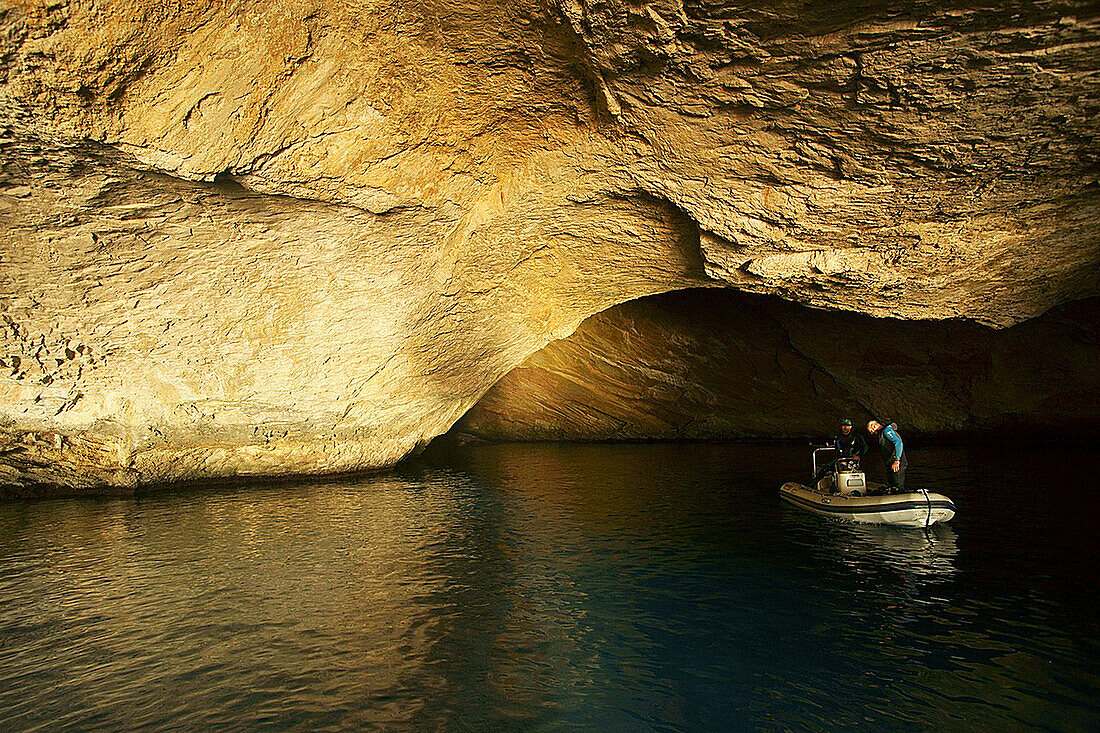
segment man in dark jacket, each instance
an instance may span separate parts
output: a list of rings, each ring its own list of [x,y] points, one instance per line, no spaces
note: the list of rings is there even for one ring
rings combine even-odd
[[[897,431],[897,426],[894,422],[884,426],[880,421],[872,420],[868,422],[867,429],[870,435],[878,439],[879,447],[886,469],[886,487],[888,493],[902,493],[905,488],[905,471],[908,464],[903,443]]]
[[[815,482],[831,471],[836,461],[841,458],[854,457],[861,458],[867,452],[868,446],[862,437],[857,433],[853,432],[851,419],[844,418],[840,424],[840,432],[834,436],[830,444],[837,452],[835,458],[821,467],[815,477]]]
[[[868,447],[862,436],[852,430],[852,421],[846,418],[841,421],[840,433],[834,436],[833,442],[833,446],[838,451],[839,457],[857,457],[861,459],[863,455],[867,452]]]

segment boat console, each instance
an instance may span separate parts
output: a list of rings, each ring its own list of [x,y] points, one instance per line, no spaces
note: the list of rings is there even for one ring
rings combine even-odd
[[[861,469],[860,462],[857,457],[842,457],[835,460],[830,471],[817,482],[817,490],[827,493],[858,497],[867,495],[867,486],[865,474]],[[836,453],[836,448],[819,448],[814,451],[814,475],[818,475],[819,453]]]

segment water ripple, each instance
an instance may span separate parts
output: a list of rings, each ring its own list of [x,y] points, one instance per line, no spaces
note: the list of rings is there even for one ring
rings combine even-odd
[[[936,728],[1100,727],[1097,615],[1085,598],[1097,580],[1090,539],[1075,495],[1059,494],[1062,510],[1039,501],[1042,475],[1064,487],[1065,456],[1032,453],[1015,458],[960,449],[913,451],[914,479],[947,485],[962,510],[954,523],[928,532],[832,524],[780,504],[775,487],[804,470],[802,450],[788,446],[484,446],[407,465],[397,474],[353,481],[180,492],[123,500],[20,502],[0,506],[0,715],[9,729],[472,729],[781,730],[811,728]],[[1000,476],[1005,461],[1033,490],[1019,493]]]

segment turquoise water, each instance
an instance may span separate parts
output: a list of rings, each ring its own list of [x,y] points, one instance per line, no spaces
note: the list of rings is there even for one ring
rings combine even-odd
[[[960,511],[953,523],[930,531],[838,525],[780,503],[777,487],[808,472],[807,449],[788,445],[478,445],[434,454],[382,476],[334,482],[176,490],[130,499],[58,500],[0,504],[0,719],[5,730],[233,729],[508,729],[705,730],[860,726],[866,729],[1100,728],[1100,619],[1093,598],[1098,577],[1094,482],[1085,479],[1088,459],[1068,450],[913,449],[909,479],[951,495]]]

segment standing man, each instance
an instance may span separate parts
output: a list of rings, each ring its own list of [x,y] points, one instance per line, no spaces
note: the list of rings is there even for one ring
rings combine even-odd
[[[877,436],[880,450],[886,469],[886,486],[889,493],[900,493],[904,491],[905,483],[905,471],[907,467],[907,461],[902,440],[897,432],[897,426],[894,422],[884,426],[876,420],[870,420],[867,425],[867,429],[870,435]]]
[[[840,457],[850,457],[854,456],[861,459],[863,455],[867,452],[868,447],[862,436],[852,431],[852,420],[845,418],[840,423],[840,433],[834,436],[833,447],[837,450]]]
[[[837,460],[849,457],[858,457],[862,462],[862,456],[867,452],[868,448],[866,441],[857,433],[853,433],[851,420],[846,418],[840,422],[840,432],[833,437],[830,447],[834,448],[837,452],[836,457],[822,466],[814,478],[815,483],[831,471]]]

